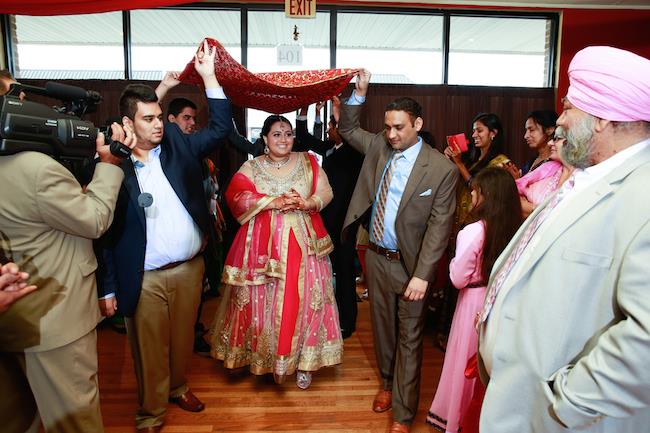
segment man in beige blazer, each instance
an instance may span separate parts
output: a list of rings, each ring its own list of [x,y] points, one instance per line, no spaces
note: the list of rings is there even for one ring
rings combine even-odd
[[[92,240],[103,234],[109,227],[123,175],[118,159],[112,156],[101,135],[96,142],[100,161],[92,179],[85,191],[65,167],[45,154],[28,151],[0,157],[0,251],[3,262],[10,259],[30,275],[27,283],[39,287],[36,292],[19,300],[7,311],[0,315],[0,380],[3,396],[0,400],[0,431],[8,433],[37,432],[41,420],[46,432],[103,432],[97,381],[96,326],[100,318],[94,272],[97,264],[93,250]],[[133,148],[135,142],[130,134],[126,139],[121,128],[114,124],[112,136]]]
[[[436,264],[447,245],[455,202],[455,190],[458,179],[457,171],[452,163],[417,136],[423,124],[421,108],[417,102],[409,98],[399,98],[387,106],[385,116],[385,132],[373,133],[362,130],[359,124],[361,107],[368,89],[370,73],[362,68],[358,75],[355,89],[347,104],[342,104],[339,131],[344,140],[365,156],[343,227],[342,237],[353,236],[358,222],[367,223],[369,218],[370,244],[366,259],[370,306],[376,356],[383,384],[373,403],[373,410],[378,413],[393,408],[393,423],[390,432],[408,432],[418,408],[423,329],[428,283],[433,280]]]
[[[495,264],[490,280],[480,328],[480,352],[483,368],[489,379],[480,421],[482,432],[517,433],[558,433],[565,432],[636,433],[649,431],[650,417],[650,202],[647,198],[650,178],[650,61],[629,52],[609,47],[588,47],[576,54],[569,67],[570,85],[558,123],[567,131],[567,142],[561,152],[563,158],[576,167],[574,174],[554,196],[538,207],[528,218]]]

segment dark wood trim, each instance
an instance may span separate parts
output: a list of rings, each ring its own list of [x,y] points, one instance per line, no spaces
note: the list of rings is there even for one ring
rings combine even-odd
[[[131,34],[131,30],[130,11],[122,11],[123,25],[123,38],[124,60],[124,76],[127,80],[132,78],[132,51],[131,49],[132,45]]]

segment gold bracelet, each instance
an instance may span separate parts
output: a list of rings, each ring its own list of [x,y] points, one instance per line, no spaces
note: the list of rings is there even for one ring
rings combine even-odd
[[[316,206],[316,208],[315,212],[320,212],[320,211],[323,207],[323,203],[321,198],[320,197],[316,195],[312,195],[311,198],[313,199]]]

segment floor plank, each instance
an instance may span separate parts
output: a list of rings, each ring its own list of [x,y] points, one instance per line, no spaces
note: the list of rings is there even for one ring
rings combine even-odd
[[[381,383],[376,368],[367,302],[361,302],[356,333],[345,341],[344,361],[341,365],[316,372],[310,389],[304,391],[297,388],[291,377],[283,385],[276,385],[270,376],[258,377],[247,374],[234,376],[226,372],[218,362],[193,354],[188,375],[189,384],[193,391],[206,405],[206,410],[197,414],[183,411],[174,405],[169,405],[163,433],[251,432],[378,433],[387,431],[392,421],[391,411],[378,415],[371,410],[372,400]],[[104,326],[98,333],[99,369],[101,404],[106,433],[119,433],[134,432],[134,414],[137,407],[135,376],[126,337]],[[434,347],[432,333],[427,331],[422,372],[421,396],[418,412],[411,431],[417,433],[434,431],[424,421],[438,380],[444,355]],[[220,299],[210,299],[204,306],[203,323],[209,325]]]

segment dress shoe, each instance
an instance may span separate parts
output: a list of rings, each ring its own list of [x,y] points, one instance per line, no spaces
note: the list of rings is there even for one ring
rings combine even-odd
[[[392,406],[392,391],[388,390],[380,390],[376,395],[373,404],[372,408],[374,412],[380,413],[389,410]]]
[[[192,412],[199,412],[203,411],[205,407],[203,403],[188,389],[185,393],[178,397],[170,397],[169,401],[178,405],[181,409]]]
[[[409,433],[411,427],[407,424],[403,424],[396,421],[394,421],[390,428],[389,433]]]
[[[155,426],[142,428],[138,429],[137,430],[138,433],[158,433],[161,431],[162,427],[162,426],[158,425],[160,426]]]
[[[297,371],[296,378],[296,384],[299,388],[304,390],[308,389],[311,384],[312,380],[312,373],[308,371]]]

